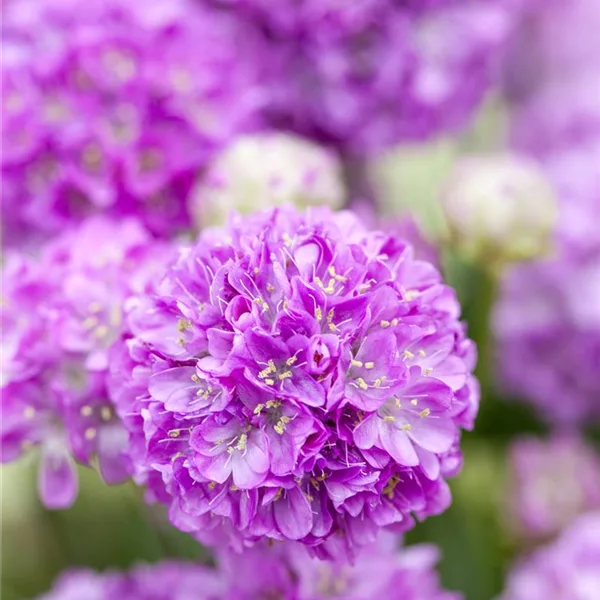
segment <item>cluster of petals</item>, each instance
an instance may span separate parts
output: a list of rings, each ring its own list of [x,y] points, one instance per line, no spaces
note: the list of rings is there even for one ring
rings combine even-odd
[[[27,0],[8,3],[3,12],[2,47],[3,122],[2,196],[4,244],[20,245],[57,232],[66,225],[96,212],[139,216],[155,234],[169,235],[190,224],[185,202],[197,173],[227,140],[240,130],[255,126],[264,97],[260,37],[241,21],[194,0],[151,0],[139,3],[122,0],[90,0],[83,5],[76,0]]]
[[[424,139],[462,127],[474,113],[486,93],[497,81],[501,56],[527,2],[506,0],[463,2],[409,2],[397,0],[368,0],[350,4],[333,0],[279,1],[275,6],[268,0],[214,0],[216,4],[229,7],[238,14],[244,14],[262,30],[267,31],[282,74],[274,83],[275,93],[268,113],[273,123],[335,145],[350,153],[369,153],[408,139]]]
[[[600,585],[600,512],[591,512],[581,517],[567,528],[555,542],[538,550],[518,563],[508,575],[506,589],[499,600],[561,600],[567,598],[571,600],[593,600],[597,598]]]
[[[562,433],[554,435],[546,440],[533,437],[517,438],[510,446],[510,513],[517,536],[527,539],[548,539],[557,534],[579,515],[592,510],[600,510],[600,459],[592,446],[575,434]]]
[[[217,569],[174,561],[136,567],[127,573],[112,572],[100,574],[85,570],[67,572],[60,577],[51,591],[39,600],[110,600],[117,598],[125,600],[247,600],[277,599],[282,600],[324,600],[335,597],[350,600],[459,600],[462,595],[441,590],[434,568],[438,558],[437,548],[430,546],[419,546],[404,548],[399,552],[393,535],[364,550],[353,565],[320,562],[292,545],[261,546],[240,554],[218,553]]]
[[[0,315],[3,333],[1,450],[3,463],[15,460],[30,448],[40,447],[39,489],[42,500],[49,507],[62,508],[71,504],[78,493],[74,459],[88,466],[97,456],[99,471],[107,483],[116,483],[128,477],[121,453],[127,438],[107,396],[106,381],[109,348],[120,332],[124,303],[130,294],[143,292],[154,268],[165,260],[166,252],[162,243],[157,245],[137,221],[127,220],[116,222],[98,216],[63,234],[44,247],[40,255],[35,258],[16,253],[9,254],[3,274],[3,303]]]
[[[300,213],[288,207],[233,218],[226,229],[205,229],[194,246],[184,249],[152,291],[129,302],[126,333],[111,353],[110,393],[130,433],[130,452],[138,480],[147,482],[151,496],[169,504],[172,523],[206,541],[227,541],[238,546],[266,537],[278,540],[299,540],[326,556],[330,539],[339,532],[348,551],[371,542],[381,528],[408,529],[414,521],[445,510],[451,500],[445,477],[455,475],[461,465],[459,430],[471,427],[478,408],[478,385],[472,374],[476,352],[459,319],[459,307],[454,294],[431,264],[414,259],[411,246],[395,236],[365,230],[351,213],[333,213],[324,207]]]

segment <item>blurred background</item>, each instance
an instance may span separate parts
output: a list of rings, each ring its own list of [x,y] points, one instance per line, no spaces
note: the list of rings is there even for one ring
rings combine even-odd
[[[325,148],[342,165],[343,204],[363,213],[373,225],[408,223],[425,252],[432,252],[447,280],[458,292],[469,334],[479,344],[482,403],[474,431],[464,433],[464,471],[451,482],[453,506],[405,535],[408,543],[433,542],[443,549],[439,572],[446,588],[463,591],[468,600],[489,600],[500,594],[511,563],[534,548],[551,540],[580,513],[600,507],[600,5],[594,0],[489,2],[496,6],[479,24],[453,34],[436,21],[436,3],[452,11],[452,24],[480,3],[467,1],[422,3],[430,8],[402,8],[427,42],[410,49],[428,84],[453,87],[443,101],[424,101],[418,109],[392,85],[391,93],[380,91],[394,73],[368,78],[359,95],[370,98],[361,104],[344,85],[350,79],[331,73],[346,67],[377,72],[401,68],[405,32],[379,34],[375,18],[362,39],[355,14],[344,35],[365,46],[346,56],[328,29],[342,26],[324,9],[311,14],[310,27],[320,32],[308,53],[305,31],[283,16],[293,13],[286,1],[265,22],[260,2],[202,2],[220,16],[250,22],[252,35],[267,39],[267,50],[287,66],[246,60],[264,40],[223,43],[234,27],[203,21],[196,30],[183,28],[168,11],[164,2],[150,2],[141,17],[121,8],[100,24],[120,26],[108,36],[126,47],[129,42],[151,73],[133,84],[127,76],[108,81],[86,53],[106,32],[87,27],[110,3],[3,2],[3,233],[6,253],[57,233],[79,212],[110,211],[130,215],[145,206],[148,227],[158,236],[190,236],[190,230],[224,220],[230,210],[246,210],[258,203],[297,202],[302,205],[320,202],[293,191],[286,196],[255,201],[261,193],[259,155],[250,153],[246,163],[217,162],[239,135],[263,131],[286,131]],[[2,466],[2,599],[29,599],[49,588],[60,571],[76,564],[102,569],[173,557],[209,560],[201,545],[169,526],[163,507],[147,505],[134,485],[106,486],[94,470],[80,467],[80,492],[74,506],[66,511],[47,511],[36,496],[37,452]],[[136,111],[121,110],[119,128],[135,132],[138,148],[114,151],[99,124],[112,108],[136,106]],[[104,163],[96,171],[59,178],[52,174],[99,142]],[[208,202],[195,200],[216,163],[230,179],[225,193]],[[81,66],[82,73],[96,77],[76,92],[63,93],[70,84],[63,64]],[[265,101],[254,82],[275,69],[278,84]],[[176,83],[160,76],[171,60],[188,68]],[[302,163],[300,154],[273,167],[284,178]],[[167,169],[152,177],[152,151],[165,152]],[[35,110],[66,110],[68,117],[43,122]],[[473,55],[485,51],[491,57],[488,65],[473,65]],[[168,31],[164,54],[155,30],[164,26]],[[187,72],[205,87],[188,93]],[[34,189],[26,183],[46,163]],[[219,80],[215,72],[231,69],[228,83]],[[318,61],[311,75],[301,58]],[[203,93],[202,111],[188,112]],[[428,29],[417,23],[429,9]],[[248,116],[260,104],[260,118]]]

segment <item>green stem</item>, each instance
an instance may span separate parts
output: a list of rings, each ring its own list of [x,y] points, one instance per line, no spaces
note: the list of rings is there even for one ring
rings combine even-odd
[[[493,386],[494,364],[494,339],[491,322],[493,310],[498,295],[499,285],[499,277],[484,270],[478,270],[475,274],[475,284],[468,311],[469,336],[476,341],[478,350],[478,360],[475,373],[479,380],[484,397],[488,395]]]

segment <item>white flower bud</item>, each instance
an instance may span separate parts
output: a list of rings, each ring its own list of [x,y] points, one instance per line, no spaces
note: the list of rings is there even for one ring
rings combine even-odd
[[[245,213],[271,206],[279,206],[289,203],[301,208],[318,205],[327,205],[334,209],[342,206],[345,198],[341,164],[333,153],[294,135],[281,133],[267,133],[241,136],[234,140],[214,162],[192,193],[190,209],[197,227],[223,224],[231,211]]]
[[[530,260],[542,255],[547,251],[556,220],[557,210],[556,198],[550,185],[537,164],[526,158],[514,155],[466,157],[458,161],[441,191],[441,205],[447,225],[447,243],[466,259],[494,267],[510,262]]]

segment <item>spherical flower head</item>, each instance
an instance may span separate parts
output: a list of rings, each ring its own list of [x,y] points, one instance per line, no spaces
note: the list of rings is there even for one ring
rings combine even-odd
[[[433,546],[425,545],[400,548],[398,537],[391,534],[382,534],[376,542],[362,549],[351,565],[338,560],[322,561],[310,556],[297,544],[277,544],[270,546],[260,544],[241,554],[219,552],[220,564],[224,578],[232,582],[228,598],[243,600],[256,600],[266,597],[282,598],[288,600],[323,600],[327,598],[343,598],[347,600],[373,600],[381,598],[388,600],[459,600],[462,595],[441,590],[435,568],[440,552]]]
[[[123,0],[92,0],[85,5],[65,0],[28,0],[7,5],[3,25],[3,88],[6,100],[2,105],[3,138],[6,142],[1,162],[3,182],[2,199],[5,245],[34,244],[89,215],[100,213],[114,216],[135,215],[155,234],[167,237],[191,225],[186,201],[198,171],[206,166],[214,153],[236,133],[259,124],[258,109],[264,103],[263,76],[267,70],[262,55],[260,34],[239,20],[190,0],[144,2],[144,8]]]
[[[518,439],[512,443],[510,454],[511,495],[509,499],[510,512],[517,534],[521,537],[532,539],[547,539],[557,534],[580,514],[588,511],[600,509],[600,459],[591,446],[574,434],[556,434],[551,438],[544,440],[528,437]]]
[[[530,159],[514,155],[472,156],[460,160],[448,178],[441,193],[440,201],[447,228],[447,243],[466,259],[496,268],[511,262],[530,260],[547,252],[556,220],[556,201],[554,193],[540,168]]]
[[[201,565],[170,561],[165,561],[154,565],[139,565],[125,573],[113,571],[102,573],[96,573],[90,570],[76,569],[66,572],[59,577],[51,591],[41,596],[38,600],[110,600],[117,598],[124,600],[209,600],[225,600],[226,581],[219,580],[217,572]]]
[[[506,392],[533,405],[546,420],[560,426],[595,421],[600,418],[600,387],[598,376],[600,359],[600,247],[597,252],[584,259],[563,249],[564,255],[553,260],[523,266],[510,273],[503,285],[501,296],[495,309],[494,326],[498,347],[500,381]]]
[[[42,457],[39,478],[40,497],[49,508],[64,508],[73,502],[78,491],[74,459],[88,466],[96,456],[101,475],[109,483],[118,483],[128,476],[121,452],[126,441],[126,434],[107,396],[106,383],[108,349],[120,332],[124,303],[129,295],[143,291],[152,273],[152,266],[165,259],[165,247],[152,241],[149,235],[136,221],[126,220],[115,222],[97,217],[66,233],[44,247],[37,259],[11,254],[3,274],[4,300],[1,315],[4,339],[3,356],[1,449],[3,462],[13,461],[32,446],[40,447]]]
[[[327,555],[327,540],[340,532],[349,551],[372,540],[382,527],[410,528],[414,519],[442,512],[451,502],[445,477],[455,473],[460,429],[471,427],[477,411],[478,387],[472,375],[476,351],[465,335],[455,295],[431,264],[413,259],[412,247],[399,238],[365,230],[351,213],[333,213],[327,208],[310,209],[304,214],[289,206],[233,219],[226,229],[205,229],[194,246],[184,251],[152,293],[143,295],[130,305],[127,334],[111,367],[115,375],[110,387],[122,415],[139,415],[128,422],[135,456],[148,471],[161,474],[164,490],[158,487],[156,496],[169,497],[172,523],[205,539],[212,533],[238,543],[260,539],[298,540]],[[145,453],[138,452],[140,439],[145,441]]]
[[[337,2],[284,2],[286,19],[277,19],[284,10],[274,11],[270,3],[258,1],[236,3],[248,6],[258,22],[269,31],[277,54],[281,59],[281,77],[276,81],[274,102],[266,110],[274,123],[339,147],[347,154],[366,156],[406,140],[422,140],[462,128],[475,112],[485,94],[494,85],[499,60],[503,54],[510,34],[518,21],[520,12],[503,1],[478,1],[466,3],[413,3],[379,0],[350,4]]]
[[[565,598],[576,600],[593,600],[597,597],[600,586],[600,522],[600,512],[591,512],[581,517],[562,533],[559,539],[549,546],[541,548],[517,564],[509,575],[505,591],[499,600],[561,600]]]
[[[293,204],[299,207],[326,205],[332,208],[340,208],[345,200],[341,163],[334,153],[299,137],[288,133],[271,133],[238,136],[217,158],[207,173],[203,175],[191,198],[191,212],[199,229],[207,225],[223,225],[232,210],[243,214],[263,208]]]

